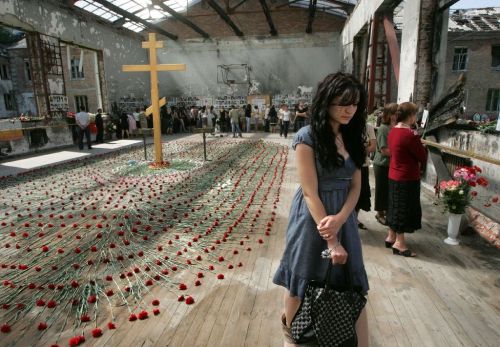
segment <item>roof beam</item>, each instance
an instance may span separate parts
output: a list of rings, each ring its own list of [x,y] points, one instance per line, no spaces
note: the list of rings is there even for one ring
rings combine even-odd
[[[438,5],[438,9],[439,11],[443,11],[447,9],[459,1],[460,0],[439,0]]]
[[[259,0],[263,9],[265,15],[270,28],[270,34],[273,36],[277,36],[278,34],[273,22],[271,15],[271,14],[267,5],[266,0]]]
[[[203,37],[207,39],[210,38],[210,35],[195,24],[182,15],[177,12],[170,7],[166,5],[161,1],[157,0],[152,0],[152,4],[158,6],[163,10],[179,21],[188,26],[192,29],[198,33]]]
[[[233,7],[228,7],[228,13],[234,13],[234,11],[244,3],[247,1],[245,0],[241,0],[238,4]]]
[[[310,0],[309,9],[308,8],[309,15],[308,22],[306,30],[306,33],[310,34],[311,32],[312,34],[312,25],[315,18],[315,16],[317,5],[317,0]]]
[[[206,1],[219,15],[233,30],[236,34],[238,36],[244,36],[244,34],[236,25],[221,7],[213,0],[206,0]]]
[[[326,2],[334,4],[340,6],[336,9],[340,9],[344,11],[349,14],[352,13],[352,12],[355,7],[355,5],[350,3],[342,2],[344,1],[330,0],[325,0]]]
[[[159,34],[163,35],[172,39],[173,40],[177,40],[178,38],[177,36],[171,33],[166,31],[160,27],[145,20],[105,0],[92,0],[102,5],[116,13],[133,21],[142,24],[151,30]]]

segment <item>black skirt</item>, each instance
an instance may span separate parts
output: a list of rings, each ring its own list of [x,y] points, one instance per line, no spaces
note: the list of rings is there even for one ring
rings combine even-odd
[[[420,181],[394,181],[389,178],[389,203],[387,217],[389,227],[398,234],[405,233],[412,233],[416,230],[421,228],[421,220],[422,214],[420,200]]]
[[[385,166],[373,165],[375,180],[375,211],[388,211],[388,177],[389,167]]]
[[[361,189],[359,198],[356,206],[356,210],[359,210],[370,211],[371,207],[371,202],[370,200],[371,196],[369,180],[369,169],[366,165],[361,168]]]

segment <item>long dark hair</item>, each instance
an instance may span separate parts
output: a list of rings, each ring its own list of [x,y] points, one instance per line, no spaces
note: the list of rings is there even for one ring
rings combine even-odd
[[[340,97],[338,105],[348,105],[357,104],[357,109],[355,114],[348,124],[339,126],[346,149],[358,168],[361,168],[365,160],[366,155],[363,140],[363,135],[365,128],[366,99],[363,87],[352,75],[338,72],[327,76],[320,82],[313,100],[311,110],[311,128],[313,136],[315,152],[322,166],[328,168],[340,167],[344,165],[344,160],[343,156],[338,154],[335,140],[335,136],[330,121],[329,107],[334,98]]]

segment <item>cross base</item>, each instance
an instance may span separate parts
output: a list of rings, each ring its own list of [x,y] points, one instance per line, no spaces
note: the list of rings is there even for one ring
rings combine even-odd
[[[167,161],[163,161],[158,163],[156,162],[152,163],[148,165],[148,168],[154,170],[158,169],[162,169],[167,168],[171,166],[171,163]]]

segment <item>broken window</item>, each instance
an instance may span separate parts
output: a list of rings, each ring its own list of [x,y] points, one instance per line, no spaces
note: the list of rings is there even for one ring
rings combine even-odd
[[[8,65],[4,65],[6,64],[0,66],[0,78],[3,80],[9,80],[9,72]]]
[[[486,111],[499,111],[500,109],[499,105],[500,93],[500,89],[488,89],[486,107]]]
[[[11,94],[6,94],[2,95],[4,96],[5,109],[8,110],[14,110],[14,105],[13,98]]]
[[[85,110],[88,111],[88,101],[87,96],[83,95],[79,96],[75,96],[75,100],[76,112],[79,112],[82,106],[85,107]]]
[[[455,47],[454,50],[453,66],[452,69],[454,71],[464,71],[466,70],[467,60],[467,55],[468,51],[467,47]]]
[[[30,64],[28,60],[25,60],[24,63],[24,67],[25,77],[27,81],[31,81],[32,79],[31,73],[31,69]]]
[[[81,69],[80,68],[80,59],[76,58],[72,58],[71,61],[71,79],[82,79],[84,78],[83,65]]]
[[[500,69],[500,45],[496,45],[498,46],[492,46],[492,60],[491,67],[498,69]]]

